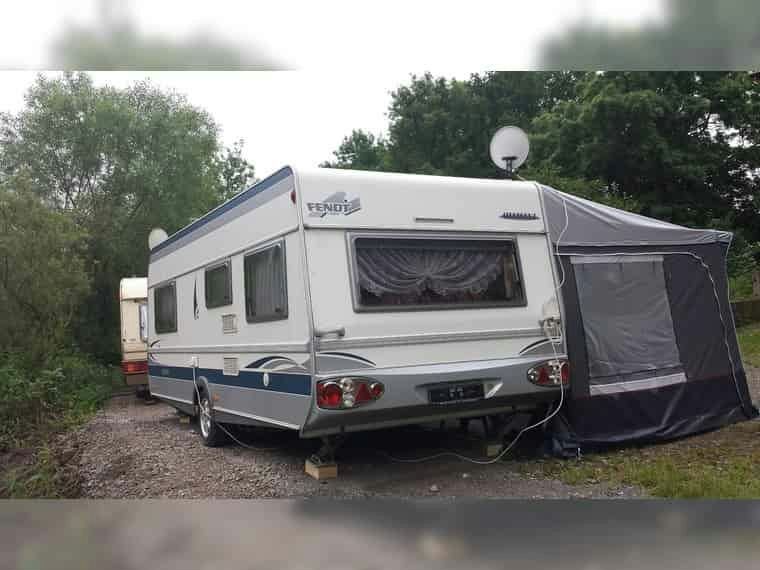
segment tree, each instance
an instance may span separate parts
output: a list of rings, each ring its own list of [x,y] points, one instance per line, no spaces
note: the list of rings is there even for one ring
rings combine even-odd
[[[388,137],[377,137],[357,130],[345,139],[336,153],[337,162],[324,164],[338,167],[461,176],[494,177],[500,174],[491,163],[487,151],[490,138],[497,129],[506,124],[514,124],[527,128],[535,116],[574,95],[575,85],[585,74],[572,72],[491,72],[480,75],[474,74],[467,80],[449,80],[429,74],[412,77],[409,85],[402,86],[393,93],[389,113],[390,120]]]
[[[221,197],[223,200],[227,200],[256,182],[255,172],[254,168],[242,155],[244,144],[244,140],[239,140],[234,143],[232,148],[226,148],[224,152],[219,158],[220,175],[222,180]]]
[[[347,168],[376,171],[389,170],[389,158],[386,140],[381,136],[376,137],[372,134],[359,130],[353,130],[350,136],[345,137],[338,149],[334,154],[336,160],[332,162],[327,161],[321,164],[322,167],[337,168]]]
[[[554,168],[562,176],[602,180],[606,194],[623,199],[632,198],[639,203],[643,214],[685,225],[737,227],[760,238],[759,198],[757,180],[751,173],[760,167],[757,121],[760,116],[760,92],[748,73],[644,72],[609,72],[587,76],[578,87],[578,97],[563,102],[536,118],[532,126],[532,165],[536,168]]]
[[[85,349],[106,359],[118,358],[118,284],[121,277],[147,274],[147,235],[153,227],[162,227],[172,233],[215,206],[247,181],[253,170],[240,156],[240,144],[226,151],[219,143],[219,129],[207,112],[190,105],[182,95],[163,91],[143,81],[123,90],[96,86],[85,73],[68,73],[54,79],[40,76],[25,96],[26,107],[17,115],[0,117],[0,165],[7,176],[25,172],[31,189],[45,204],[67,214],[85,232],[84,263],[93,289],[83,304],[75,324],[78,341]]]
[[[21,174],[0,181],[0,352],[22,352],[25,360],[36,365],[43,364],[55,355],[62,347],[71,346],[70,335],[73,318],[89,288],[81,247],[84,235],[67,213],[57,211],[45,206],[31,190],[28,178]]]
[[[429,74],[413,78],[409,86],[403,86],[393,93],[389,113],[390,122],[389,129],[391,164],[398,171],[459,176],[493,177],[499,174],[490,162],[487,151],[490,138],[497,129],[507,123],[527,127],[531,119],[542,110],[544,104],[551,104],[549,73],[540,74],[519,72],[494,72],[481,75],[474,75],[466,81],[435,78]]]

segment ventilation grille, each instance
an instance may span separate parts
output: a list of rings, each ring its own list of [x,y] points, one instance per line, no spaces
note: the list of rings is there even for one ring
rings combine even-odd
[[[237,322],[235,314],[227,314],[222,316],[222,329],[225,334],[233,333],[237,333]]]
[[[237,376],[239,372],[238,365],[238,359],[234,357],[223,357],[223,375],[232,375]]]

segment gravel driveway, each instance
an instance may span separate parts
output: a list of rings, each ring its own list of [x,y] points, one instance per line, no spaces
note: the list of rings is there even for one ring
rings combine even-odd
[[[283,497],[419,497],[426,496],[449,497],[580,498],[639,497],[645,494],[642,489],[630,487],[612,487],[604,483],[575,486],[534,474],[519,460],[503,460],[490,465],[475,465],[453,458],[444,458],[416,464],[391,462],[384,453],[406,458],[423,457],[444,449],[453,449],[472,456],[476,455],[453,426],[445,431],[415,427],[354,434],[339,452],[339,478],[318,483],[304,473],[304,460],[319,447],[315,440],[300,440],[294,432],[257,429],[239,435],[243,442],[258,449],[248,449],[232,443],[220,448],[207,448],[202,445],[195,423],[182,423],[174,409],[164,404],[147,405],[131,396],[120,396],[112,399],[87,425],[70,435],[69,445],[78,451],[80,488],[83,497],[118,498],[258,498]],[[760,370],[749,368],[748,381],[755,402],[760,396]]]
[[[425,463],[394,463],[382,454],[383,450],[405,458],[427,456],[445,447],[476,455],[462,446],[462,438],[453,426],[449,431],[409,428],[353,435],[339,452],[339,478],[320,482],[304,474],[304,460],[318,448],[318,442],[299,439],[294,432],[254,430],[241,436],[244,443],[261,449],[251,450],[232,443],[222,448],[207,448],[202,445],[195,423],[182,423],[173,408],[163,404],[147,405],[131,396],[115,397],[85,426],[74,434],[71,442],[79,451],[79,471],[82,496],[105,498],[248,498],[327,496],[331,497],[422,497],[608,498],[642,496],[642,491],[629,487],[611,488],[604,484],[572,486],[553,479],[524,474],[519,461],[499,461],[490,465],[475,465],[453,458],[436,459]]]

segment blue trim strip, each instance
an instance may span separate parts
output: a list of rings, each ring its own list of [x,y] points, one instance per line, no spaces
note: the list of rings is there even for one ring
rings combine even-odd
[[[222,370],[217,369],[200,368],[196,369],[196,377],[205,377],[210,383],[237,387],[252,388],[289,394],[311,395],[311,376],[307,374],[297,374],[281,372],[268,372],[269,378],[269,385],[265,386],[263,382],[263,372],[244,370],[240,370],[237,376],[223,374]],[[159,365],[149,365],[149,374],[155,377],[193,381],[193,369],[189,367],[182,367]]]
[[[277,183],[291,175],[293,172],[291,168],[286,166],[239,194],[173,234],[149,252],[155,254],[176,241],[189,234],[244,202],[253,197],[265,191]]]

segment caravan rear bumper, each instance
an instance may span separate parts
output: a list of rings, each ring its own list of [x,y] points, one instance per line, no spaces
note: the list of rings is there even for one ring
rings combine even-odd
[[[506,412],[516,409],[529,409],[559,398],[559,388],[537,386],[528,381],[527,373],[530,368],[545,361],[545,357],[530,357],[379,369],[366,369],[342,372],[343,376],[361,377],[382,382],[386,390],[379,400],[355,408],[334,410],[320,409],[314,402],[308,418],[301,429],[302,437],[315,437],[334,433],[369,430],[407,424],[431,422],[449,418],[473,417]],[[440,404],[430,403],[429,388],[470,382],[484,382],[485,397],[475,400]],[[317,380],[335,378],[335,374],[318,376]]]

